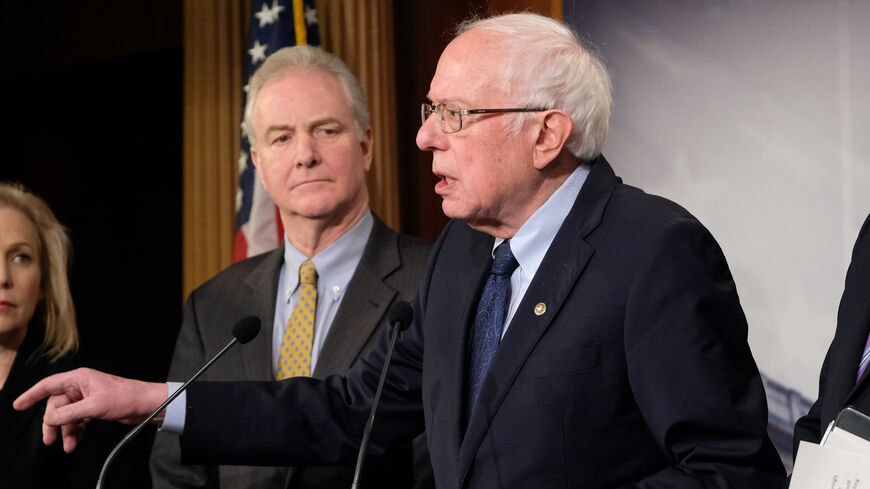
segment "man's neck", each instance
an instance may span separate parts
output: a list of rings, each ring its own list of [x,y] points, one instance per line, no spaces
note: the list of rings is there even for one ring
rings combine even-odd
[[[344,216],[339,219],[311,219],[298,216],[286,216],[282,213],[281,217],[285,233],[291,244],[309,258],[313,257],[343,236],[361,219],[367,210],[368,206],[361,206],[352,214]]]
[[[567,164],[563,163],[559,165],[552,165],[545,170],[545,178],[541,180],[533,195],[524,200],[522,208],[507,219],[500,220],[492,219],[484,219],[468,221],[469,226],[478,231],[483,232],[497,238],[506,239],[512,238],[517,232],[534,213],[547,202],[550,197],[560,188],[577,167],[576,163]]]

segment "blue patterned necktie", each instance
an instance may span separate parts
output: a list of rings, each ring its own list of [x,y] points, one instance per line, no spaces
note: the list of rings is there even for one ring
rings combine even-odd
[[[859,365],[858,380],[859,380],[864,372],[867,368],[870,361],[870,338],[869,336],[861,358]]]
[[[469,418],[473,408],[476,403],[481,387],[502,335],[507,310],[511,294],[510,278],[518,264],[510,249],[509,241],[505,241],[496,248],[490,274],[482,293],[476,314],[471,344],[469,364],[469,374],[467,382],[467,413]]]

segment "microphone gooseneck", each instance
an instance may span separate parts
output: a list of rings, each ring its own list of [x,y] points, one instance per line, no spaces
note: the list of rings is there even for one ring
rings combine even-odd
[[[183,392],[190,384],[198,378],[216,361],[227,351],[237,343],[245,344],[249,342],[260,332],[261,320],[255,316],[247,316],[238,321],[232,328],[233,339],[186,382],[163,402],[156,410],[127,434],[114,448],[105,460],[98,478],[96,489],[101,489],[104,477],[111,463],[119,451],[133,438],[155,417]]]
[[[374,419],[393,351],[396,343],[399,332],[403,331],[409,327],[413,317],[413,311],[408,302],[400,300],[394,303],[390,308],[388,312],[388,321],[392,328],[391,338],[380,377],[374,397],[369,417],[366,424],[361,442],[356,466],[353,478],[352,489],[358,489],[361,470]]]

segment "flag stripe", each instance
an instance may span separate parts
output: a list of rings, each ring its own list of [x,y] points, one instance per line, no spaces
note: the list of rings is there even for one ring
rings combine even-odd
[[[303,0],[293,0],[293,14],[295,26],[296,40],[296,45],[307,45],[307,33],[304,9]]]

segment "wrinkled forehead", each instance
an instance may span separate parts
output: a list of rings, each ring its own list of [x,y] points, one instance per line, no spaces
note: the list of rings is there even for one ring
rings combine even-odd
[[[499,103],[509,99],[511,89],[509,81],[510,63],[506,35],[479,29],[473,29],[460,35],[448,44],[439,59],[435,74],[430,85],[429,97],[433,102],[458,104],[466,108],[486,103]]]
[[[338,79],[330,73],[315,69],[296,69],[285,71],[264,83],[253,103],[251,122],[255,131],[265,129],[264,122],[278,118],[294,117],[300,120],[323,118],[327,116],[339,118],[347,122],[353,121],[353,107],[349,97]]]
[[[336,76],[329,72],[315,67],[294,67],[287,68],[276,73],[263,83],[260,89],[260,94],[265,93],[273,97],[308,99],[316,94],[320,95],[327,94],[329,100],[336,100],[350,106],[350,100],[341,83]],[[254,102],[255,109],[261,103],[259,95]]]

